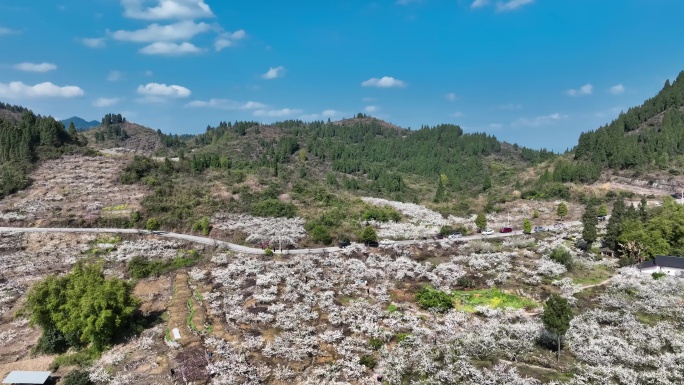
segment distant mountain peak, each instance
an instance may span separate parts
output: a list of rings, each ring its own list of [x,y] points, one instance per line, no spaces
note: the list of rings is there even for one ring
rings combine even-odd
[[[100,122],[95,120],[90,121],[86,121],[85,119],[75,116],[60,121],[67,127],[73,122],[75,128],[79,131],[84,131],[89,129],[100,125]]]

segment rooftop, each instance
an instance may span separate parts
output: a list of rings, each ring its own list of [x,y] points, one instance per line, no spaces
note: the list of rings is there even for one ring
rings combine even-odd
[[[680,257],[672,256],[656,256],[655,259],[646,261],[638,265],[639,268],[647,268],[656,266],[663,267],[677,268],[684,269],[684,258]]]
[[[23,384],[40,385],[44,384],[51,375],[51,371],[13,371],[3,380],[2,384]]]

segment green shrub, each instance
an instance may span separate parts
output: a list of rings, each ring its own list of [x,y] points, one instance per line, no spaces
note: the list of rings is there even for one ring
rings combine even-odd
[[[316,225],[309,233],[310,237],[313,242],[327,245],[332,243],[333,239],[329,232],[327,228],[321,225]]]
[[[370,220],[374,220],[382,222],[394,221],[397,222],[401,219],[401,214],[392,208],[388,206],[379,207],[377,206],[368,206],[363,212],[361,216],[362,220],[366,221]]]
[[[274,253],[272,249],[268,248],[267,247],[264,251],[266,256],[273,256]]]
[[[408,338],[411,334],[409,333],[404,333],[400,332],[396,334],[396,338],[397,342],[401,343],[402,342]]]
[[[160,229],[160,224],[158,219],[154,218],[149,218],[146,222],[146,227],[145,225],[146,230],[151,231],[155,231]]]
[[[563,264],[567,269],[571,269],[573,261],[570,251],[563,247],[560,246],[553,250],[549,257],[554,261],[558,263]]]
[[[446,292],[436,290],[430,287],[422,287],[416,294],[416,301],[425,309],[434,309],[440,312],[445,312],[452,308],[453,308],[453,298]]]
[[[360,364],[365,366],[370,369],[374,369],[377,363],[374,357],[373,357],[369,355],[364,355],[360,358],[359,362]]]
[[[81,368],[85,368],[91,366],[94,361],[99,358],[100,354],[96,349],[90,348],[75,353],[59,355],[54,360],[49,367],[54,371],[58,370],[59,367],[72,366],[76,366]]]
[[[369,341],[369,347],[374,350],[378,350],[382,347],[383,343],[382,340],[374,338],[371,338]]]
[[[282,202],[277,199],[267,199],[251,205],[251,212],[253,215],[265,217],[286,217],[291,218],[295,216],[297,209],[294,204]]]
[[[89,379],[89,372],[84,370],[74,370],[65,376],[60,383],[64,385],[89,385],[93,384]]]
[[[374,228],[370,226],[366,226],[362,231],[360,237],[361,242],[377,241],[377,234]]]
[[[44,330],[35,348],[34,348],[36,353],[51,354],[60,354],[65,352],[69,349],[69,345],[63,333],[53,326]]]
[[[467,277],[462,277],[457,280],[457,284],[459,287],[466,288],[471,288],[475,286],[475,284],[473,280]]]
[[[657,280],[662,278],[666,276],[666,273],[660,272],[653,272],[651,275],[654,280]]]
[[[393,313],[398,311],[398,307],[394,304],[393,303],[389,305],[388,304],[387,310],[389,313]]]
[[[192,231],[200,231],[203,235],[208,236],[211,230],[211,226],[208,218],[205,216],[200,219],[193,224]]]

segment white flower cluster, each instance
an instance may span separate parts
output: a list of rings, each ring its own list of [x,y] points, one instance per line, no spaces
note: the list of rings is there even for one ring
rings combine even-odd
[[[141,256],[153,259],[171,259],[176,257],[183,244],[177,241],[161,239],[151,239],[142,239],[131,241],[124,241],[117,245],[115,250],[105,256],[106,260],[113,262],[128,261],[134,257]]]
[[[252,243],[271,242],[277,245],[296,245],[306,234],[304,227],[305,220],[298,218],[275,218],[259,217],[243,214],[217,214],[212,219],[212,224],[214,228],[228,231],[240,231],[248,234],[246,241]]]

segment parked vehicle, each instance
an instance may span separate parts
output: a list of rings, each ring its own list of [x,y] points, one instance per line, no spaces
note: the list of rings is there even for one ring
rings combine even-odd
[[[499,232],[502,233],[509,233],[513,232],[513,229],[509,227],[503,227],[505,228],[501,228]]]
[[[445,237],[441,234],[438,234],[434,236],[435,241],[436,240],[440,240],[444,238]]]
[[[535,226],[537,227],[533,227],[535,228],[533,229],[535,233],[538,232],[544,232],[547,230],[544,227],[540,226]]]
[[[494,234],[494,231],[490,229],[487,229],[481,232],[483,233],[481,234],[486,235],[490,235]]]
[[[365,246],[370,247],[379,247],[379,242],[375,241],[366,241],[364,244]]]
[[[606,220],[606,216],[599,216],[597,217],[598,221],[604,221]]]
[[[454,239],[461,238],[463,236],[462,233],[458,232],[456,232],[451,234],[447,237],[450,239]]]
[[[338,243],[339,248],[344,248],[352,244],[350,243],[352,242],[346,241],[342,241]]]

